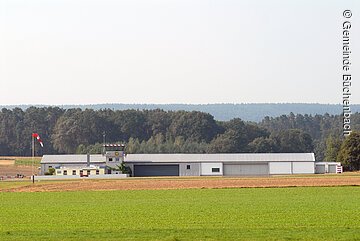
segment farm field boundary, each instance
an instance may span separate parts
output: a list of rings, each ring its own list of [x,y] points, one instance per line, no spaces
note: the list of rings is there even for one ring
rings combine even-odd
[[[341,174],[329,175],[295,176],[252,177],[243,177],[239,178],[225,177],[200,177],[148,178],[129,178],[109,180],[89,180],[83,179],[79,180],[43,181],[39,181],[32,184],[29,180],[17,182],[13,181],[4,181],[0,182],[0,192],[45,192],[68,191],[95,190],[93,191],[104,190],[148,190],[171,189],[193,189],[232,188],[243,188],[266,187],[302,187],[349,186],[360,186],[360,173],[354,173],[349,175]]]

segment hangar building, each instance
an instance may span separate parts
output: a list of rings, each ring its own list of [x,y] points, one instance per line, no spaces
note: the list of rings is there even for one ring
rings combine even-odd
[[[122,152],[108,152],[104,155],[66,155],[44,155],[41,161],[41,175],[44,175],[48,170],[51,167],[56,169],[56,175],[63,175],[66,169],[66,175],[78,175],[80,169],[87,169],[90,167],[100,169],[97,173],[113,174],[110,167],[119,165],[123,159],[126,166],[130,168],[133,176],[137,177],[146,176],[247,176],[266,175],[289,174],[315,174],[315,158],[313,153],[247,153],[235,154],[231,153],[217,154],[128,154],[126,155]]]
[[[244,176],[261,175],[284,174],[311,174],[315,173],[315,158],[313,153],[267,153],[233,154],[227,154],[137,154],[127,155],[125,158],[126,165],[130,167],[134,176],[224,176]]]

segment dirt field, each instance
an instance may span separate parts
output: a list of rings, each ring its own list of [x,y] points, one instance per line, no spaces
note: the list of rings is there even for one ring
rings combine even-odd
[[[5,176],[15,176],[19,174],[27,176],[31,176],[33,172],[32,169],[32,158],[30,157],[11,157],[1,156],[0,159],[0,177]],[[40,159],[38,157],[34,159],[38,161],[35,163],[34,168],[34,172],[37,173],[38,167],[38,163]]]
[[[0,188],[0,191],[21,192],[36,192],[69,191],[92,190],[133,190],[156,189],[174,189],[203,188],[237,188],[260,187],[285,187],[308,186],[360,186],[360,174],[355,175],[327,175],[305,176],[283,177],[243,178],[230,178],[226,177],[212,178],[207,177],[181,178],[133,178],[114,180],[89,180],[67,181],[43,181],[32,184],[30,182],[17,187]]]
[[[3,176],[16,176],[17,174],[21,174],[27,176],[31,176],[32,174],[32,167],[30,166],[24,166],[6,165],[0,165],[0,177]],[[37,167],[34,167],[35,172],[37,171]]]
[[[1,160],[0,158],[0,166],[14,165],[15,164],[15,160]]]

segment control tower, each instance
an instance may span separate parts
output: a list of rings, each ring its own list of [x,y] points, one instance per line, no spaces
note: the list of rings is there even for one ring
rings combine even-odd
[[[105,152],[104,154],[106,158],[106,166],[110,168],[107,168],[107,174],[114,174],[118,173],[118,171],[110,170],[113,168],[118,169],[118,168],[124,160],[125,154],[125,145],[123,144],[105,144],[104,147]]]

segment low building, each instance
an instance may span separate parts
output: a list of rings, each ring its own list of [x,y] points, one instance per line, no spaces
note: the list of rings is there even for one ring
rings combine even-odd
[[[119,173],[119,167],[123,161],[133,176],[137,177],[144,176],[250,176],[267,175],[290,174],[315,174],[315,158],[313,153],[246,153],[202,154],[131,154],[125,155],[123,148],[119,150],[119,145],[113,147],[108,146],[105,155],[44,155],[41,161],[41,175],[48,171],[49,167],[56,168],[56,175],[64,175],[65,169],[68,176],[70,172],[80,176],[80,170],[85,170],[90,167],[96,168],[106,174],[112,174]],[[62,174],[58,174],[57,171],[62,171]]]
[[[44,155],[41,161],[40,174],[43,175],[50,170],[48,168],[55,168],[55,175],[64,175],[64,170],[66,175],[72,175],[74,169],[78,173],[76,174],[80,175],[80,170],[91,166],[95,166],[103,170],[105,167],[104,157],[101,155],[90,155],[90,159],[89,161],[87,155]]]
[[[315,174],[315,158],[313,153],[242,153],[240,154],[227,153],[223,154],[130,154],[125,157],[125,164],[130,167],[133,176],[251,176],[266,175],[289,174]]]
[[[49,172],[49,168],[55,168],[55,175],[64,176],[64,175],[85,176],[95,175],[114,174],[120,174],[119,167],[124,160],[124,145],[116,144],[110,144],[105,146],[105,152],[102,156],[102,154],[89,155],[91,154],[83,155],[44,155],[41,160],[40,175],[44,175]]]
[[[315,165],[315,173],[318,174],[335,173],[341,173],[343,172],[343,168],[340,162],[316,162]]]
[[[64,166],[59,166],[55,168],[55,175],[59,176],[63,176],[70,175],[84,177],[95,175],[104,175],[105,173],[105,167],[103,166],[97,166],[93,165],[87,166],[70,166],[62,165]]]

